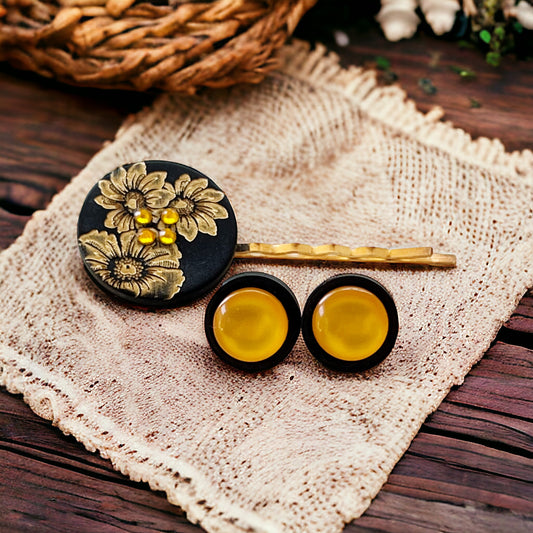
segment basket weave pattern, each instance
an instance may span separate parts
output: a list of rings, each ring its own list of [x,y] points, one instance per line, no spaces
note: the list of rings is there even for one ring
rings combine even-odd
[[[242,82],[258,83],[276,65],[272,55],[293,31],[300,19],[317,0],[217,0],[209,2],[183,2],[178,0],[145,2],[132,0],[6,0],[0,7],[0,60],[7,60],[17,67],[34,71],[72,84],[106,88],[145,90],[155,87],[165,90],[192,93],[201,87],[223,87]]]

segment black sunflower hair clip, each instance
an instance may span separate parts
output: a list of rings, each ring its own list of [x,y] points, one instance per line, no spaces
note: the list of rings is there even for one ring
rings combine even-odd
[[[455,267],[455,255],[436,254],[428,247],[389,249],[373,247],[350,248],[338,245],[274,244],[257,243],[237,244],[237,223],[232,207],[227,197],[211,179],[194,169],[174,162],[145,161],[121,166],[99,180],[87,196],[80,213],[78,224],[78,243],[84,266],[91,279],[108,294],[135,306],[169,308],[185,305],[214,289],[222,279],[234,259],[260,259],[415,265]],[[380,363],[392,350],[398,333],[398,315],[392,296],[377,280],[358,274],[344,274],[332,277],[317,287],[308,298],[302,314],[296,298],[290,288],[278,278],[264,273],[249,272],[235,275],[224,282],[211,298],[205,313],[205,332],[212,350],[224,361],[241,370],[256,371],[268,369],[282,361],[292,349],[301,329],[304,340],[311,353],[322,363],[330,368],[348,372],[361,371]]]

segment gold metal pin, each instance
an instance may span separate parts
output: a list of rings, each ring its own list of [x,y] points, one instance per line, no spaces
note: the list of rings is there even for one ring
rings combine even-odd
[[[390,249],[378,247],[360,247],[352,249],[345,246],[333,244],[313,246],[305,244],[294,243],[282,244],[252,243],[241,243],[236,246],[235,259],[273,259],[282,260],[344,262],[425,265],[439,267],[456,267],[456,255],[450,254],[434,253],[432,247],[419,247]]]

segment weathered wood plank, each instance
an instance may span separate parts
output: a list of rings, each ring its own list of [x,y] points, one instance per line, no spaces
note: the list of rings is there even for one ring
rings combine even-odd
[[[164,495],[147,490],[141,483],[138,488],[122,487],[103,479],[88,478],[81,473],[0,450],[0,472],[19,481],[13,489],[5,485],[0,489],[0,500],[7,511],[0,515],[0,529],[21,532],[38,530],[64,532],[77,531],[81,533],[92,531],[112,532],[121,531],[142,532],[173,531],[188,533],[202,531],[199,527],[186,522],[181,512],[166,502]],[[460,494],[448,501],[447,494],[439,490],[439,484],[429,478],[424,498],[410,488],[411,477],[394,475],[362,518],[347,527],[345,532],[378,531],[402,532],[407,531],[528,531],[532,517],[531,509],[519,504],[513,514],[504,514],[490,503],[480,504],[479,495],[487,491],[467,488],[466,498]],[[46,501],[46,506],[33,498],[27,498],[27,494],[34,494],[37,489]],[[68,523],[63,519],[69,517]]]
[[[444,401],[448,404],[457,404],[488,411],[500,415],[507,415],[525,421],[531,421],[533,409],[533,390],[531,386],[531,381],[533,370],[533,351],[523,347],[497,342],[487,353],[480,363],[473,367],[462,386],[454,388]]]
[[[383,490],[377,497],[367,512],[359,519],[345,529],[346,533],[382,532],[393,533],[422,533],[452,531],[499,533],[507,532],[520,533],[527,533],[531,531],[530,516],[523,516],[512,514],[503,514],[489,505],[481,505],[474,500],[462,502],[458,504],[441,501],[436,493],[433,500],[422,500],[416,497],[393,493]]]
[[[533,452],[533,423],[528,420],[524,420],[485,409],[474,408],[468,405],[458,405],[446,399],[434,414],[430,416],[424,425],[421,431],[436,431],[450,435],[456,435],[463,439],[482,441],[492,446],[502,449],[512,449],[514,453],[520,453],[526,455]]]
[[[524,515],[533,515],[532,465],[528,459],[514,454],[492,449],[480,444],[440,435],[424,434],[424,428],[392,474],[382,493],[400,493],[425,504],[434,504],[438,510],[443,503],[459,507],[462,512],[473,515],[482,509],[489,519],[495,511],[501,519],[503,508]],[[0,501],[7,501],[14,512],[4,518],[4,524],[19,528],[20,515],[41,516],[45,506],[49,525],[57,519],[55,505],[48,509],[47,498],[55,498],[66,489],[57,486],[58,478],[63,482],[76,485],[67,489],[75,500],[89,491],[97,489],[108,495],[124,494],[120,499],[126,499],[133,507],[128,510],[129,521],[137,523],[135,507],[140,489],[149,492],[146,485],[131,482],[111,469],[107,462],[84,450],[71,439],[58,435],[66,452],[59,454],[53,445],[49,446],[47,433],[58,432],[50,424],[37,418],[16,398],[9,398],[15,402],[14,408],[18,415],[26,409],[28,418],[35,418],[33,433],[29,426],[18,424],[4,430],[4,420],[0,418],[1,432],[9,434],[9,443],[3,434],[0,441],[0,479],[9,479],[15,474],[19,488],[21,478],[26,484],[29,474],[20,468],[21,461],[34,474],[39,474],[38,480],[30,477],[32,485],[32,502],[21,502],[12,505],[9,496],[0,495]],[[74,505],[85,516],[99,516],[100,499],[58,503],[62,512]],[[386,512],[378,505],[377,519],[391,520],[388,500]],[[144,530],[131,527],[126,531],[159,531],[152,522]],[[429,527],[425,522],[428,517],[424,514],[421,526],[420,515],[412,527]],[[113,515],[105,517],[109,525],[122,518]],[[176,514],[175,508],[163,506],[162,512]],[[75,524],[79,531],[89,531],[89,525]],[[367,515],[377,517],[373,502]],[[416,518],[416,505],[411,501],[412,519]],[[150,498],[150,506],[161,505],[159,494],[155,503]],[[16,489],[17,500],[23,493],[23,489]],[[399,516],[400,524],[407,518]],[[82,460],[86,455],[91,461]],[[361,525],[358,520],[355,531]],[[449,531],[461,531],[458,527]],[[20,461],[11,456],[20,457]]]
[[[27,221],[29,220],[29,216],[16,215],[6,211],[0,207],[0,251],[8,246],[21,234]]]
[[[94,154],[102,148],[103,142],[113,138],[117,129],[127,115],[137,111],[152,100],[152,95],[81,89],[60,85],[27,73],[14,72],[5,65],[0,75],[2,94],[0,101],[0,199],[9,200],[16,211],[18,205],[34,210],[44,208],[55,193],[62,189],[71,178],[80,171]]]
[[[530,419],[533,405],[532,395],[531,380],[519,378],[484,378],[472,375],[469,381],[469,387],[462,386],[450,392],[448,396],[448,401],[456,403],[465,404],[483,409],[487,408],[497,412],[525,419]]]
[[[10,395],[5,390],[1,390],[0,397],[0,446],[22,454],[40,457],[50,455],[49,461],[52,461],[52,456],[57,456],[57,460],[78,470],[86,470],[121,482],[126,479],[114,470],[110,462],[102,458],[96,453],[90,453],[72,437],[63,434],[49,422],[36,416],[22,400],[22,395]]]
[[[533,509],[533,465],[529,457],[520,456],[477,443],[442,435],[432,435],[422,431],[413,442],[406,454],[407,458],[416,456],[420,461],[406,460],[398,464],[393,474],[406,475],[422,479],[439,480],[446,483],[454,482],[456,486],[456,496],[463,487],[474,491],[480,488],[491,492],[491,501],[483,502],[499,507],[498,500],[499,494],[506,494],[514,497],[524,508]],[[461,471],[460,476],[452,476],[451,469]],[[507,481],[514,480],[513,484]]]
[[[0,485],[0,501],[3,509],[0,515],[0,531],[16,532],[37,531],[41,532],[68,533],[75,531],[79,533],[98,531],[104,533],[127,532],[167,532],[176,531],[187,533],[203,531],[187,522],[181,510],[167,502],[163,494],[149,491],[146,484],[122,485],[104,478],[88,475],[84,472],[78,472],[68,467],[27,456],[0,447],[0,479],[4,480]],[[10,484],[5,480],[17,480]]]
[[[479,399],[477,407],[459,402],[457,390],[452,390],[436,412],[428,418],[422,430],[445,432],[467,440],[472,437],[492,443],[496,447],[518,448],[517,452],[526,454],[533,451],[533,433],[531,420],[518,417],[508,412],[507,408],[502,412],[495,411],[491,396],[485,396]],[[111,464],[95,455],[86,453],[73,438],[64,436],[56,430],[46,421],[35,416],[22,401],[20,396],[13,396],[4,391],[0,396],[0,441],[6,441],[46,450],[56,450],[62,454],[95,464],[112,472]],[[474,373],[484,374],[487,367],[489,372],[493,372],[494,362],[498,362],[502,357],[508,357],[510,361],[531,361],[533,351],[521,347],[507,346],[497,343],[465,379],[465,383],[459,388],[468,390],[477,383],[473,378]],[[521,388],[509,387],[508,392],[508,404],[512,405],[523,398]],[[516,371],[512,365],[497,365],[500,369],[502,381],[506,381],[508,374],[501,369],[508,368],[513,375]],[[62,440],[59,448],[57,438]]]
[[[422,428],[421,434],[429,432],[427,438],[438,439],[445,437],[458,441],[476,439],[472,445],[478,445],[507,453],[510,449],[517,457],[518,466],[522,464],[522,457],[526,457],[533,452],[532,422],[511,416],[496,413],[491,410],[457,405],[448,397],[436,413],[430,416]],[[66,466],[68,464],[77,469],[86,469],[91,472],[96,469],[102,476],[115,477],[110,463],[93,454],[88,453],[71,438],[63,435],[47,422],[37,417],[20,401],[20,397],[13,397],[4,391],[0,395],[0,444],[6,448],[37,456],[45,454],[55,453]],[[478,459],[478,468],[490,471],[491,460],[487,457],[488,452],[483,452]],[[468,377],[463,387],[468,389],[470,380]],[[515,392],[517,397],[522,393],[518,388]],[[517,399],[510,396],[509,401],[513,402]],[[436,430],[438,435],[432,435]],[[452,445],[449,450],[455,450]]]
[[[379,30],[362,17],[363,10],[372,13],[376,8],[358,3],[357,8],[346,8],[346,2],[334,1],[336,8],[332,7],[329,2],[308,12],[297,31],[297,35],[308,40],[324,42],[330,48],[338,53],[344,65],[365,65],[375,67],[377,55],[386,58],[390,63],[390,70],[397,75],[399,83],[422,111],[427,111],[436,105],[446,110],[445,119],[466,130],[475,138],[483,136],[501,138],[508,150],[531,149],[532,145],[530,118],[531,114],[531,88],[533,84],[533,71],[530,62],[518,61],[512,56],[505,56],[499,69],[492,67],[486,63],[483,53],[477,49],[461,48],[457,42],[438,39],[421,31],[412,39],[392,43],[385,41]],[[345,48],[336,45],[333,36],[333,29],[340,29],[346,33],[350,42]],[[475,79],[465,79],[450,69],[457,66],[466,67],[475,74]],[[433,94],[427,94],[418,83],[423,79],[429,79],[437,91]],[[473,98],[481,107],[471,107]],[[380,78],[383,82],[387,73],[381,72]],[[337,10],[339,16],[331,15],[333,9]]]
[[[533,350],[528,348],[515,345],[510,345],[500,341],[496,341],[490,349],[486,353],[482,360],[483,364],[475,365],[471,372],[479,376],[496,374],[527,378],[533,378]]]
[[[411,531],[439,529],[439,523],[449,525],[448,531],[461,531],[460,520],[474,521],[477,515],[481,521],[479,531],[495,531],[499,529],[481,528],[484,523],[498,527],[507,516],[520,531],[533,515],[533,476],[531,464],[527,457],[533,450],[530,422],[470,406],[465,407],[446,400],[436,413],[430,417],[408,451],[396,467],[380,495],[362,519],[349,526],[346,531],[363,531],[368,527],[370,531],[384,527],[388,531],[401,531],[401,527],[409,527]],[[37,417],[17,398],[3,391],[0,396],[0,464],[6,464],[3,455],[10,453],[51,466],[42,467],[66,469],[68,477],[71,471],[83,488],[87,476],[89,485],[97,480],[102,482],[106,494],[115,494],[114,487],[117,483],[133,506],[137,489],[149,491],[146,485],[134,483],[113,471],[108,461],[86,451],[71,438],[61,434],[47,422]],[[47,505],[46,498],[57,498],[55,477],[48,474],[40,481],[46,485],[42,488],[34,484],[31,503],[36,509],[27,508],[28,502],[21,502],[14,513],[4,519],[6,525],[17,528],[22,524],[20,516],[40,512]],[[523,360],[531,356],[530,351],[520,347],[503,347],[497,343],[487,358],[488,362],[516,350]],[[128,531],[158,531],[151,522],[144,530],[138,528],[138,521],[144,520],[142,512],[130,508],[129,515],[136,527],[120,526]],[[89,506],[83,512],[83,516],[99,516],[99,503],[82,501]],[[61,519],[53,507],[48,518],[49,524]],[[200,529],[187,524],[180,531],[191,533]],[[508,398],[512,404],[521,394],[520,389],[511,389],[517,397]],[[0,479],[8,479],[14,474],[0,470]],[[76,524],[80,531],[89,531],[92,525]],[[122,519],[113,515],[106,527],[115,527],[115,520]],[[469,388],[471,379],[469,375],[461,388]],[[483,372],[484,359],[475,368]],[[442,517],[446,512],[454,513],[443,522]],[[84,506],[77,502],[78,513]],[[133,497],[128,493],[128,486],[134,493]],[[477,442],[468,442],[473,436]],[[423,507],[425,513],[417,516]],[[457,416],[464,422],[458,424]]]
[[[520,302],[512,317],[505,323],[498,337],[506,342],[513,342],[528,347],[533,347],[533,290],[529,290]]]

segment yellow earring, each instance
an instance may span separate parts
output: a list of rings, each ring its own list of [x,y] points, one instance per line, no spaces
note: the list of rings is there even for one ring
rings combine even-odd
[[[382,362],[392,350],[398,334],[398,316],[395,304],[389,292],[378,282],[366,276],[353,274],[344,274],[330,278],[317,287],[310,295],[305,305],[302,317],[302,335],[309,350],[316,359],[331,369],[347,372],[355,372],[365,370]]]
[[[206,310],[204,323],[207,339],[214,352],[225,362],[239,369],[247,371],[259,371],[268,369],[280,363],[292,349],[299,335],[301,315],[299,306],[295,296],[286,284],[277,278],[268,274],[251,272],[236,275],[224,282],[209,303]]]

